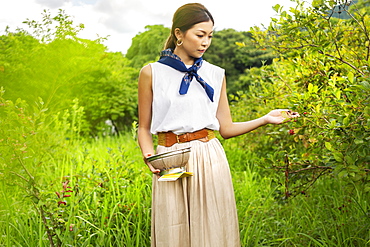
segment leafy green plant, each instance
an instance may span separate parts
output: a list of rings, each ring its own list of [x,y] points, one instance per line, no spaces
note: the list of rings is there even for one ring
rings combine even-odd
[[[15,102],[19,97],[29,103],[37,101],[41,96],[48,111],[54,114],[69,109],[75,99],[78,99],[80,105],[84,107],[85,115],[85,120],[82,124],[80,134],[94,136],[100,135],[107,119],[113,121],[117,131],[129,128],[131,122],[136,119],[137,95],[136,83],[139,69],[134,69],[129,65],[130,61],[120,53],[107,52],[105,47],[102,43],[103,39],[90,40],[79,38],[79,32],[83,29],[83,25],[74,25],[72,18],[61,9],[55,17],[45,10],[40,22],[27,20],[25,23],[31,28],[31,34],[21,29],[11,32],[7,29],[5,35],[0,36],[0,45],[3,49],[0,55],[0,78],[1,84],[7,91],[7,98]]]
[[[289,108],[299,112],[302,116],[299,120],[286,123],[279,128],[269,127],[251,134],[245,141],[245,146],[257,152],[265,160],[260,165],[278,171],[277,183],[281,185],[280,198],[286,198],[296,195],[309,188],[324,174],[335,174],[336,178],[346,181],[348,185],[357,184],[366,192],[370,192],[369,159],[369,90],[370,90],[368,61],[369,57],[369,18],[362,9],[357,10],[355,4],[348,12],[352,19],[345,20],[332,18],[329,11],[336,5],[336,1],[314,1],[312,7],[303,8],[303,3],[297,0],[297,7],[286,11],[279,4],[274,7],[281,17],[274,19],[266,31],[256,28],[252,30],[255,39],[260,47],[270,47],[275,51],[277,56],[272,65],[264,67],[256,73],[253,69],[248,75],[255,82],[250,85],[248,93],[240,93],[232,98],[236,120],[243,118],[246,112],[251,113],[251,118],[262,116],[266,108]],[[252,105],[248,102],[257,103]]]
[[[5,91],[1,87],[0,98],[0,114],[1,118],[0,143],[1,147],[0,160],[0,169],[3,181],[2,189],[8,193],[1,195],[2,199],[7,201],[3,209],[6,212],[19,209],[16,205],[21,198],[27,198],[26,202],[24,206],[39,215],[40,222],[36,224],[43,225],[51,246],[60,246],[60,240],[56,231],[60,228],[59,220],[54,217],[56,213],[58,204],[52,199],[56,195],[52,192],[50,192],[49,183],[56,178],[46,177],[45,174],[55,172],[55,164],[59,159],[63,159],[68,152],[66,149],[66,143],[76,141],[79,137],[78,133],[82,110],[76,105],[72,106],[73,114],[70,115],[67,111],[59,115],[49,115],[41,98],[35,107],[31,107],[23,100],[19,99],[14,102],[3,98]],[[68,197],[64,193],[62,197]]]

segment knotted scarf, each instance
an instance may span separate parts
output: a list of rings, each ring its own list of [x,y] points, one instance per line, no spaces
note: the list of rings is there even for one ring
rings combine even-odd
[[[194,76],[204,89],[208,96],[211,101],[213,102],[214,89],[201,78],[196,72],[201,68],[203,61],[202,57],[196,59],[193,65],[188,69],[186,66],[177,55],[173,53],[171,49],[167,49],[163,51],[162,50],[160,58],[158,62],[169,66],[177,70],[185,73],[181,83],[179,92],[181,96],[182,95],[186,94],[190,85],[190,83]]]

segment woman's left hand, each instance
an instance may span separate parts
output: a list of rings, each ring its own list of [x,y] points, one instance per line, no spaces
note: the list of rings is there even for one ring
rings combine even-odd
[[[277,110],[273,110],[266,115],[264,117],[266,122],[270,124],[280,124],[284,122],[288,121],[291,119],[296,118],[300,116],[298,112],[292,112],[291,110],[285,109],[275,109]]]

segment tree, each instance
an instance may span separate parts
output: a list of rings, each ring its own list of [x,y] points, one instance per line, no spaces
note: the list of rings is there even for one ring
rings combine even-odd
[[[105,53],[99,60],[99,67],[95,70],[87,72],[84,76],[88,78],[73,88],[74,95],[80,99],[80,104],[85,107],[86,119],[90,125],[88,129],[95,135],[99,134],[104,128],[109,128],[104,124],[108,119],[112,122],[115,133],[124,130],[130,127],[133,121],[137,119],[137,81],[139,69],[133,68],[127,65],[131,62],[120,53]]]
[[[214,33],[214,37],[211,45],[206,53],[205,52],[204,59],[225,69],[226,75],[228,82],[228,93],[234,93],[239,90],[247,90],[247,85],[239,83],[239,77],[246,69],[254,67],[260,67],[264,64],[271,64],[273,56],[272,56],[270,51],[265,48],[256,48],[252,36],[250,32],[239,32],[232,29],[225,29]]]
[[[146,31],[142,33],[137,34],[132,40],[132,44],[128,50],[126,56],[131,62],[130,65],[135,68],[140,68],[147,63],[158,59],[160,53],[163,49],[166,40],[170,33],[170,29],[166,28],[162,25],[150,25],[145,27]]]
[[[18,98],[22,98],[30,105],[42,98],[50,114],[56,114],[70,108],[76,98],[80,104],[84,108],[86,115],[83,132],[87,134],[97,134],[107,119],[115,120],[120,129],[125,125],[130,125],[136,117],[136,87],[134,83],[139,71],[130,67],[127,59],[122,54],[106,52],[106,47],[101,44],[101,39],[93,40],[82,39],[77,36],[83,25],[74,26],[70,16],[67,15],[61,10],[54,18],[48,12],[44,11],[42,24],[32,20],[26,22],[33,30],[33,37],[22,29],[14,33],[9,32],[1,37],[0,44],[4,49],[0,56],[0,81],[6,92],[7,98],[14,101]],[[55,24],[56,28],[50,28]]]

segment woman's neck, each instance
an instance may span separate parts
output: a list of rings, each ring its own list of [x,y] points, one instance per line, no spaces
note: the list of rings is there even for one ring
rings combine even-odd
[[[180,57],[180,58],[185,65],[193,65],[195,60],[194,58],[186,54],[187,53],[180,48],[176,47],[173,53],[179,57]]]

